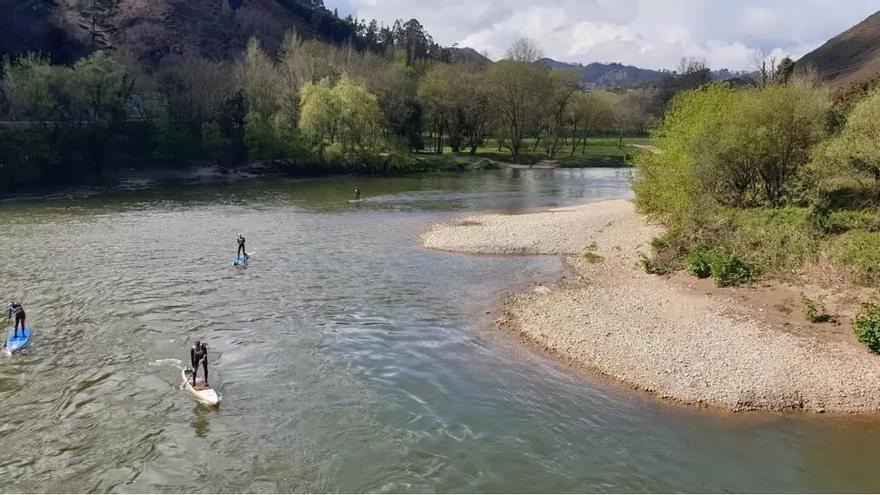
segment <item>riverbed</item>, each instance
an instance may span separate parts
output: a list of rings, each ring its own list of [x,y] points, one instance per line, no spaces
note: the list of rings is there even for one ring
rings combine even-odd
[[[481,212],[516,213],[631,195],[624,169],[511,170],[369,179],[258,180],[226,185],[155,187],[122,192],[84,190],[0,204],[3,264],[0,297],[24,300],[35,337],[27,352],[0,360],[0,491],[210,492],[367,491],[390,492],[789,491],[878,491],[874,462],[880,451],[880,419],[752,414],[728,415],[667,404],[563,364],[494,326],[505,291],[555,280],[562,272],[559,258],[470,256],[423,250],[417,238],[427,224]],[[191,343],[200,338],[209,342],[211,382],[224,396],[219,411],[197,406],[178,386]],[[246,268],[232,268],[237,233],[244,232],[253,257]],[[345,201],[357,185],[368,200],[354,205]]]

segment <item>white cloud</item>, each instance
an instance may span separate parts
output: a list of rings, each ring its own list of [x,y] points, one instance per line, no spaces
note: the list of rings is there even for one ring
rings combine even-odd
[[[327,6],[363,18],[374,18],[389,25],[397,18],[418,18],[437,41],[446,45],[457,43],[487,52],[494,57],[501,57],[515,38],[527,35],[541,43],[548,57],[570,62],[614,61],[650,68],[674,68],[682,56],[698,56],[706,58],[714,68],[748,69],[757,51],[771,52],[798,57],[880,9],[880,0],[836,0],[832,6],[826,0],[508,0],[325,0]]]

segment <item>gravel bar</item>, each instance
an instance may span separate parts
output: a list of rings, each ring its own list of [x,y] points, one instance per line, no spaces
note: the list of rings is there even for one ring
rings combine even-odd
[[[784,332],[728,300],[705,293],[686,292],[663,277],[649,275],[639,267],[639,253],[647,254],[649,241],[663,230],[647,222],[628,200],[613,200],[531,214],[474,216],[429,227],[420,239],[426,248],[477,254],[564,255],[572,275],[554,286],[512,296],[506,301],[500,323],[542,348],[582,366],[670,400],[737,411],[756,410],[864,413],[880,411],[880,359],[854,342],[828,342]]]

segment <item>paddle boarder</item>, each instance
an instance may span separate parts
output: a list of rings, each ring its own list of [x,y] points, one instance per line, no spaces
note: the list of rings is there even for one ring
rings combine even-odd
[[[208,387],[208,356],[206,343],[200,341],[196,341],[194,346],[191,349],[191,362],[193,371],[192,378],[192,385],[194,389],[196,386],[196,380],[199,364],[202,364],[204,370],[205,380],[205,386]]]
[[[356,186],[354,193],[355,194],[354,199],[355,201],[359,201],[361,198],[361,193],[358,187]]]
[[[22,334],[23,336],[25,332],[25,326],[26,314],[23,306],[19,303],[14,302],[10,302],[8,310],[9,318],[15,317],[14,337],[18,337],[18,329],[20,323]]]
[[[243,254],[246,259],[248,256],[245,249],[245,245],[246,241],[244,236],[241,234],[239,234],[237,239],[238,245],[238,252],[237,257],[241,257]]]

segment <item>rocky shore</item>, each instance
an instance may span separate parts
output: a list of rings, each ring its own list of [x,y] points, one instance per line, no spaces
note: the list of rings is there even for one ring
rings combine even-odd
[[[628,200],[614,200],[532,214],[475,216],[432,226],[422,235],[422,244],[428,248],[476,254],[564,255],[571,275],[551,288],[515,295],[507,300],[500,323],[530,341],[566,359],[659,396],[684,403],[711,406],[734,411],[755,410],[861,413],[880,411],[880,357],[870,354],[852,338],[824,338],[822,329],[815,332],[793,331],[794,317],[782,324],[725,292],[688,287],[673,278],[648,275],[639,265],[639,253],[649,253],[649,241],[662,230],[646,221]]]

